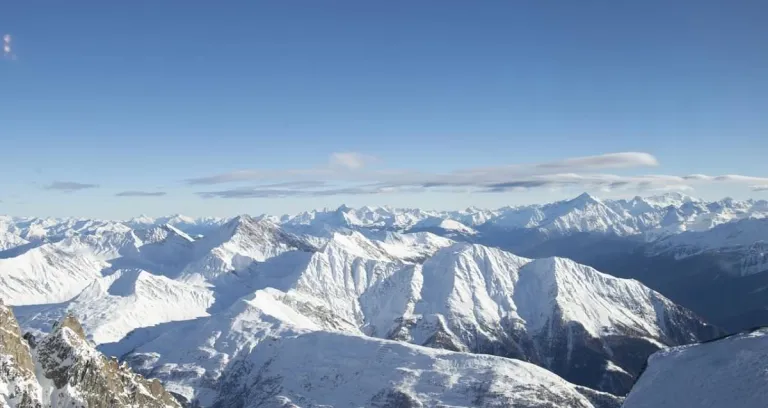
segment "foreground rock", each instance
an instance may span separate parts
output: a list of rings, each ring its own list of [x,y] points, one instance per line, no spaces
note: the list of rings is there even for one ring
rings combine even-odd
[[[10,310],[0,300],[0,407],[4,408],[8,407],[31,408],[41,406],[41,390],[34,373],[34,365],[28,344],[22,337],[18,324]]]
[[[752,408],[765,407],[768,402],[768,383],[766,376],[768,369],[768,327],[750,332],[735,335],[711,342],[668,349],[656,353],[649,359],[648,366],[635,385],[626,400],[623,408]]]
[[[17,322],[9,308],[0,303],[0,407],[39,408],[47,407],[94,408],[130,407],[135,408],[174,408],[182,406],[162,387],[158,380],[149,380],[99,353],[86,339],[84,331],[75,318],[68,316],[58,323],[51,333],[38,342],[31,336],[22,337]]]

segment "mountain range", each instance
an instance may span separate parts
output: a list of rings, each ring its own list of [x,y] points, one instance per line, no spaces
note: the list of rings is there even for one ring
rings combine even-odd
[[[452,212],[380,207],[340,208],[282,216],[238,216],[233,218],[141,217],[126,221],[0,217],[0,298],[12,306],[21,328],[35,338],[61,338],[60,322],[76,317],[82,340],[107,355],[118,357],[136,372],[158,380],[185,406],[221,407],[292,406],[510,406],[618,407],[652,354],[668,347],[700,342],[767,320],[768,259],[766,253],[768,202],[751,200],[707,202],[679,194],[624,200],[603,200],[584,194],[573,199],[549,204],[487,210],[475,208]]]

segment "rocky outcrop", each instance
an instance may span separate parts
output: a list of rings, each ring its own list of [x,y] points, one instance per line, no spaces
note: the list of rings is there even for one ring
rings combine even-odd
[[[61,407],[76,408],[114,408],[118,407],[145,408],[182,408],[175,398],[165,390],[158,380],[146,379],[115,359],[109,359],[96,350],[88,341],[81,325],[73,316],[68,315],[55,325],[51,333],[38,342],[29,334],[22,336],[17,322],[9,308],[0,303],[0,407],[37,408]]]
[[[0,301],[0,407],[37,408],[41,407],[41,390],[34,373],[34,365],[28,344],[22,337],[19,326],[11,310]]]

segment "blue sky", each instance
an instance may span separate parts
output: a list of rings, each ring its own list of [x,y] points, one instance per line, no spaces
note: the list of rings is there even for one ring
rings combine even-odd
[[[115,2],[93,1],[47,2],[45,7],[29,2],[5,2],[0,8],[0,33],[12,36],[0,64],[0,214],[123,217],[143,214],[230,215],[236,213],[281,213],[342,204],[416,206],[435,208],[490,207],[562,199],[588,190],[599,196],[630,196],[686,187],[690,194],[712,199],[724,196],[767,198],[768,152],[768,3],[712,1],[534,2],[376,1],[241,1],[218,5],[209,2],[155,1]]]

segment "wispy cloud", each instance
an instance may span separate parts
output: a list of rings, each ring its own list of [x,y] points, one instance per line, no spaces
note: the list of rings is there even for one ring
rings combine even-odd
[[[290,181],[297,182],[314,182],[319,179],[332,180],[344,180],[351,179],[358,180],[366,178],[363,174],[364,169],[371,164],[379,162],[379,159],[374,156],[353,152],[337,152],[329,156],[327,165],[320,167],[301,169],[283,169],[279,170],[265,169],[246,169],[208,176],[188,179],[185,182],[190,185],[210,185],[248,181],[253,182],[271,182],[278,181],[282,183]]]
[[[600,155],[565,159],[560,161],[539,164],[533,167],[540,169],[556,169],[559,171],[571,171],[575,169],[588,169],[593,170],[610,168],[651,167],[660,165],[658,160],[650,154],[642,152],[620,152]]]
[[[768,191],[768,184],[764,185],[756,185],[751,187],[752,191],[757,192],[759,192]]]
[[[395,169],[368,170],[364,167],[379,161],[375,157],[359,153],[333,153],[329,159],[329,165],[324,167],[301,169],[268,170],[264,169],[248,169],[185,180],[189,185],[210,185],[248,181],[253,182],[312,180],[356,182],[373,182],[420,185],[445,183],[454,184],[476,184],[480,182],[505,182],[507,178],[566,172],[585,172],[611,168],[649,167],[658,165],[657,159],[647,153],[630,152],[614,153],[594,156],[571,158],[551,162],[466,169],[446,174],[437,174]]]
[[[329,161],[330,168],[340,168],[352,170],[361,169],[380,160],[374,156],[353,152],[338,152],[331,154]]]
[[[50,184],[44,187],[44,189],[51,190],[56,190],[60,191],[69,192],[80,191],[80,190],[97,188],[100,187],[96,184],[83,183],[68,181],[55,181]]]
[[[120,197],[159,197],[166,196],[168,193],[159,191],[155,192],[130,190],[132,191],[125,191],[115,194],[115,196]]]
[[[199,192],[200,196],[208,198],[254,198],[375,194],[402,192],[453,191],[459,190],[482,193],[500,193],[540,188],[578,187],[582,189],[658,191],[671,190],[690,190],[696,185],[719,183],[749,184],[761,186],[768,185],[768,178],[737,175],[726,175],[714,176],[699,174],[681,176],[658,174],[636,175],[628,176],[601,172],[612,169],[645,168],[658,166],[659,162],[653,155],[641,152],[621,152],[593,156],[569,158],[550,162],[463,169],[447,173],[433,173],[396,169],[369,170],[365,167],[372,162],[361,155],[350,153],[338,153],[331,156],[328,167],[304,169],[266,170],[246,170],[187,180],[190,185],[210,185],[248,181],[257,184],[249,187]]]
[[[278,189],[264,189],[259,187],[230,189],[217,191],[203,192],[197,194],[204,198],[274,198],[297,197],[319,197],[341,195],[367,195],[393,193],[413,193],[422,192],[424,188],[414,187],[383,187],[357,186],[359,187],[338,188],[318,190]]]

